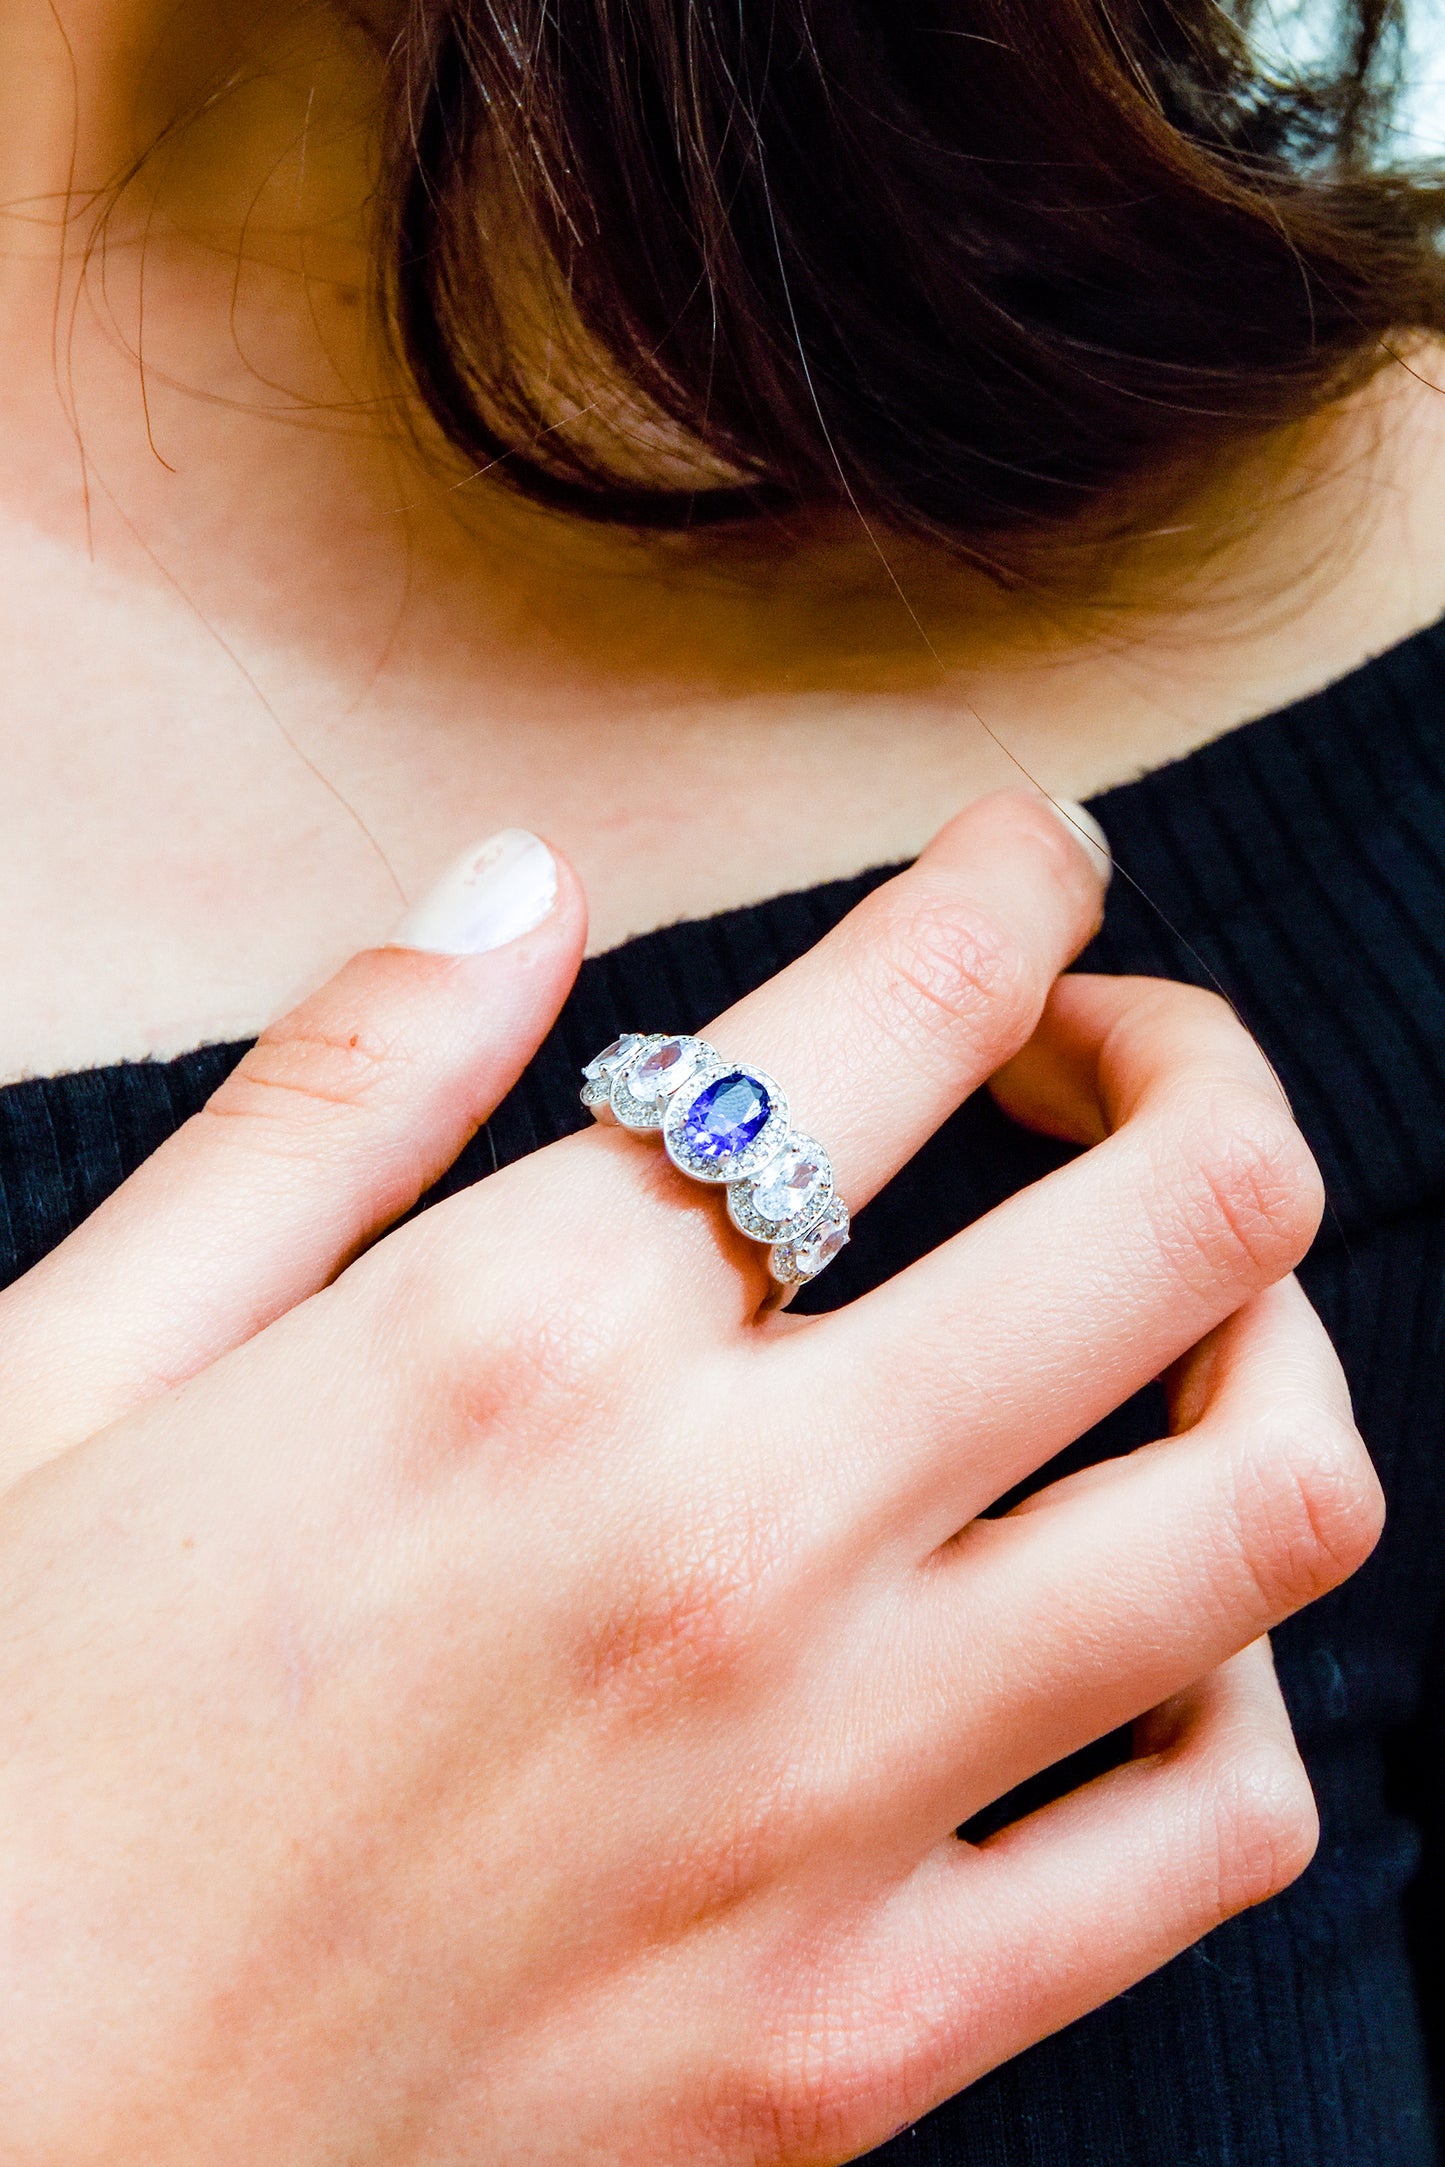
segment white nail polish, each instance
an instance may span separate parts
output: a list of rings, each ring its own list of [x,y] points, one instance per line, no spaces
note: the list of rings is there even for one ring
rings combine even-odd
[[[1045,802],[1082,848],[1105,886],[1109,884],[1113,871],[1112,851],[1106,833],[1094,815],[1080,802],[1069,800],[1054,800],[1045,798]]]
[[[481,954],[497,949],[538,926],[551,911],[557,896],[557,866],[546,846],[527,830],[506,829],[466,852],[422,899],[410,909],[390,937],[389,946],[453,955]]]

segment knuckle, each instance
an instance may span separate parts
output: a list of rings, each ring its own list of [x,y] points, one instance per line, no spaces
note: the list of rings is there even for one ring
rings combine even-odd
[[[626,1421],[625,1368],[614,1315],[565,1274],[542,1290],[527,1288],[480,1264],[469,1241],[449,1238],[444,1208],[396,1234],[364,1264],[376,1329],[399,1354],[404,1374],[413,1384],[418,1412],[407,1472],[416,1481],[461,1457],[484,1456],[498,1475],[508,1466],[531,1468],[583,1450],[609,1423],[614,1429]]]
[[[1383,1523],[1383,1496],[1372,1463],[1356,1427],[1339,1418],[1312,1408],[1306,1416],[1256,1426],[1247,1442],[1240,1473],[1238,1506],[1243,1558],[1265,1615],[1274,1622],[1336,1587],[1362,1564],[1376,1543]]]
[[[965,1031],[1007,1041],[1025,1036],[1041,1008],[1048,987],[1025,946],[1008,928],[966,900],[936,887],[919,899],[895,902],[886,940],[888,963],[883,997],[895,1033],[901,1028],[910,1041]]]
[[[578,1454],[605,1429],[625,1423],[627,1409],[617,1342],[606,1315],[582,1300],[569,1301],[560,1292],[554,1297],[510,1306],[487,1330],[480,1327],[471,1304],[452,1302],[453,1313],[448,1333],[449,1373],[468,1436],[489,1439],[494,1454],[502,1446],[533,1464]]]
[[[720,1691],[736,1676],[741,1664],[743,1641],[741,1590],[727,1587],[721,1576],[698,1570],[613,1604],[601,1622],[587,1633],[580,1663],[590,1700],[653,1701],[663,1687],[686,1685],[695,1693]]]
[[[632,1210],[637,1200],[628,1190],[598,1185],[585,1152],[574,1163],[577,1178],[561,1198],[534,1160],[441,1203],[396,1231],[352,1269],[366,1291],[376,1329],[396,1351],[430,1411],[435,1431],[421,1434],[420,1450],[437,1458],[484,1452],[493,1466],[525,1468],[580,1462],[592,1450],[644,1449],[653,1429],[645,1414],[672,1387],[678,1352],[670,1333],[658,1330],[659,1304],[676,1299],[676,1264],[662,1243],[638,1243],[622,1270],[596,1239],[618,1197]],[[699,1334],[689,1348],[694,1365],[704,1358]],[[724,1399],[732,1386],[727,1376],[714,1387]]]
[[[728,2071],[719,2089],[722,2095],[709,2111],[695,2151],[687,2157],[746,2161],[750,2167],[784,2167],[792,2161],[849,2157],[849,2149],[835,2141],[826,2102],[815,2100],[785,2072],[779,2074],[768,2057],[758,2053],[754,2066],[739,2066]]]
[[[766,2050],[742,2087],[743,2119],[756,2149],[747,2156],[771,2160],[851,2158],[871,2138],[910,2119],[909,2102],[915,2107],[921,2086],[907,2083],[907,2053],[877,2012],[854,2007],[850,1996],[831,1989],[822,1965],[816,1978],[785,1995]]]
[[[1293,1745],[1282,1740],[1276,1745],[1260,1741],[1234,1753],[1212,1775],[1207,1810],[1214,1878],[1214,1908],[1220,1921],[1277,1895],[1299,1877],[1313,1856],[1319,1837],[1318,1811],[1306,1771]]]
[[[776,1546],[756,1514],[745,1509],[732,1517],[682,1524],[668,1540],[652,1540],[624,1571],[619,1592],[616,1558],[609,1565],[609,1597],[579,1635],[578,1666],[588,1700],[639,1714],[671,1705],[680,1691],[692,1702],[729,1697],[742,1685],[758,1658],[763,1584],[770,1575]]]
[[[1297,1265],[1315,1235],[1323,1207],[1323,1190],[1314,1158],[1282,1100],[1248,1086],[1216,1090],[1187,1108],[1181,1145],[1186,1162],[1175,1201],[1186,1254],[1202,1257],[1212,1279],[1222,1276],[1251,1285],[1269,1284]]]
[[[1210,988],[1167,979],[1154,979],[1148,982],[1156,995],[1160,1012],[1182,1018],[1186,1016],[1212,1026],[1221,1032],[1250,1043],[1249,1035],[1235,1010],[1223,995]]]
[[[1254,1070],[1261,1085],[1270,1082],[1270,1072],[1257,1044],[1228,998],[1211,988],[1164,978],[1130,979],[1133,1001],[1131,1020],[1165,1031],[1173,1042],[1193,1049],[1195,1058],[1228,1058],[1231,1074],[1242,1065]]]
[[[791,2142],[784,2159],[850,2159],[916,2120],[927,2103],[957,2089],[961,2066],[986,2066],[986,2055],[976,2054],[980,2028],[988,2029],[975,1993],[954,1964],[941,1969],[925,1958],[906,1964],[878,1963],[876,1943],[866,1930],[833,1921],[822,1933],[806,1934],[789,1945],[767,2001],[772,2018],[762,2081],[754,2095],[769,2102],[771,2118]]]
[[[281,1126],[316,1116],[368,1112],[396,1101],[407,1066],[404,1052],[395,1040],[358,1018],[330,1023],[302,1011],[264,1030],[253,1049],[207,1103],[205,1116]]]

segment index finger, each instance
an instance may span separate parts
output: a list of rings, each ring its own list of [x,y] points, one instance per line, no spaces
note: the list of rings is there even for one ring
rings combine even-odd
[[[829,1157],[838,1195],[855,1211],[904,1165],[956,1107],[1029,1038],[1057,975],[1092,936],[1101,916],[1108,858],[1077,823],[1044,800],[1010,792],[979,800],[947,825],[914,865],[878,888],[803,956],[706,1027],[706,1039],[728,1059],[759,1066],[784,1086],[793,1129],[820,1141]],[[649,1161],[633,1137],[589,1138],[598,1166],[604,1143],[624,1170],[633,1252],[652,1255],[672,1278],[686,1257],[694,1293],[711,1284],[725,1313],[751,1318],[767,1285],[764,1248],[733,1234],[713,1198],[702,1209],[686,1210],[688,1183],[658,1157]]]

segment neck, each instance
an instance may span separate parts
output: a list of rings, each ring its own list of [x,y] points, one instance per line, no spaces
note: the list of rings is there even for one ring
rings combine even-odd
[[[307,44],[335,49],[336,25],[327,22],[323,39],[316,37],[320,19],[283,6],[211,0],[204,7],[164,0],[0,0],[0,203],[13,237],[26,236],[29,255],[57,250],[61,228],[85,207],[101,205],[182,122],[203,113],[211,182],[221,181],[215,154],[223,147],[230,164],[246,139],[290,124],[295,89],[286,82]]]
[[[1415,458],[1415,436],[1379,416],[1403,398],[1420,409],[1430,472],[1438,470],[1439,398],[1384,379],[1354,410],[1248,456],[1208,498],[1077,583],[1086,603],[1001,595],[937,554],[888,539],[889,571],[850,521],[824,521],[790,548],[692,559],[681,543],[658,552],[602,530],[568,528],[486,488],[455,496],[405,462],[364,303],[370,284],[367,207],[374,179],[380,0],[0,0],[0,488],[15,511],[152,580],[181,568],[199,606],[210,607],[213,566],[223,615],[247,578],[270,612],[304,556],[343,609],[367,533],[394,556],[402,526],[420,578],[452,577],[457,560],[591,674],[654,672],[659,579],[678,604],[668,646],[670,674],[736,690],[938,689],[956,671],[1094,651],[1103,632],[1127,645],[1147,625],[1151,644],[1219,622],[1229,634],[1271,597],[1329,583],[1351,543],[1373,547],[1375,522],[1407,499],[1391,461]],[[1434,589],[1404,608],[1406,618],[1432,614]],[[899,602],[895,572],[929,631]]]
[[[0,405],[53,448],[58,421],[93,446],[98,464],[124,467],[134,437],[175,464],[157,437],[153,391],[217,391],[217,349],[229,343],[231,368],[218,371],[223,388],[242,354],[259,382],[295,373],[285,392],[312,402],[324,388],[335,289],[364,279],[375,55],[364,36],[324,10],[249,0],[0,0]]]

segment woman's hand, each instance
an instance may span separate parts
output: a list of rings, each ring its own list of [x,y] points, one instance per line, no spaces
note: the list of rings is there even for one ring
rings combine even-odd
[[[762,1314],[761,1252],[643,1142],[605,1129],[552,1146],[391,1234],[325,1284],[435,1173],[519,1068],[566,988],[581,912],[565,874],[552,917],[515,945],[459,963],[397,951],[363,958],[244,1063],[216,1102],[0,1306],[0,1366],[17,1393],[17,1460],[53,1463],[12,1490],[0,1525],[3,1914],[0,2109],[7,2167],[560,2167],[726,2167],[843,2161],[1293,1878],[1311,1854],[1314,1812],[1260,1636],[1362,1561],[1381,1510],[1332,1351],[1289,1274],[1316,1226],[1319,1182],[1262,1059],[1218,1001],[1172,985],[1054,977],[1096,924],[1101,888],[1083,850],[1042,807],[1008,796],[976,806],[802,960],[708,1028],[718,1046],[778,1072],[856,1206],[890,1178],[964,1095],[997,1070],[1007,1105],[1093,1148],[847,1310],[814,1320]],[[1177,1434],[985,1520],[982,1509],[1170,1364]],[[951,1831],[1022,1778],[1134,1718],[1137,1759],[975,1848]]]

